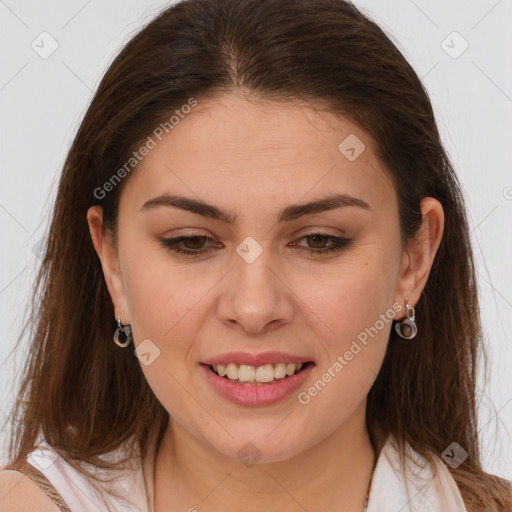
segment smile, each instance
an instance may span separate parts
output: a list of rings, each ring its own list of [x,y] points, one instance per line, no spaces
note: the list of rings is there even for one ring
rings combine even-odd
[[[275,381],[291,376],[299,372],[304,365],[301,363],[278,363],[274,365],[268,364],[262,366],[242,365],[234,363],[230,363],[226,365],[222,364],[216,365],[212,365],[212,370],[221,377],[224,377],[232,381],[249,385],[254,384],[258,385],[272,383]]]
[[[200,367],[205,374],[210,385],[217,394],[235,404],[247,406],[262,406],[274,404],[288,397],[298,390],[307,378],[316,364],[310,361],[303,363],[286,363],[266,364],[258,367],[250,365],[239,365],[234,363],[211,365],[202,363]]]

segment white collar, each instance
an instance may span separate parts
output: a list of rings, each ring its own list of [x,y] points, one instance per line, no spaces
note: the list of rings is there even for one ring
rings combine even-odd
[[[381,450],[373,475],[368,504],[367,512],[467,512],[467,511],[456,483],[446,466],[438,457],[434,455],[434,468],[407,444],[405,449],[407,454],[405,467],[400,467],[399,460],[399,453],[391,435]]]
[[[434,469],[406,443],[406,467],[400,467],[398,450],[391,435],[383,446],[374,469],[368,503],[367,512],[467,512],[458,488],[450,472],[441,459],[434,455]],[[45,475],[69,504],[80,502],[80,510],[95,512],[99,509],[93,505],[96,501],[87,479],[63,460],[40,435],[40,450],[30,453],[27,460]],[[142,464],[137,464],[134,471],[128,471],[116,484],[125,496],[131,498],[131,504],[125,504],[121,510],[140,510],[154,512],[154,469],[157,449],[156,442],[158,432],[154,431],[150,437],[147,453],[142,459]],[[103,457],[114,456],[116,450]]]

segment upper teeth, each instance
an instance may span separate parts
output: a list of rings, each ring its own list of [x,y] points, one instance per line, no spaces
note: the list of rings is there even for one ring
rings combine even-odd
[[[238,380],[242,382],[271,382],[275,379],[281,379],[292,375],[300,370],[304,364],[300,363],[279,363],[274,365],[268,364],[262,366],[240,365],[234,363],[230,363],[226,365],[221,364],[213,365],[213,370],[222,377],[226,376],[231,380]]]

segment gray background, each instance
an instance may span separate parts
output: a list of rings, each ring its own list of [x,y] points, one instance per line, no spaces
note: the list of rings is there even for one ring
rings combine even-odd
[[[482,319],[488,342],[492,370],[489,382],[478,381],[482,395],[479,415],[485,470],[512,479],[512,344],[509,337],[512,327],[512,148],[512,72],[511,61],[512,35],[509,22],[512,18],[512,0],[434,0],[355,0],[356,4],[382,25],[406,55],[424,82],[433,102],[442,136],[462,182],[468,203],[471,231],[477,260]],[[26,355],[26,339],[17,353],[11,353],[17,342],[38,259],[37,245],[44,235],[61,168],[69,145],[102,74],[117,52],[130,36],[168,1],[96,0],[37,2],[33,0],[0,0],[0,35],[2,52],[0,58],[0,142],[0,228],[1,232],[0,271],[0,422],[4,421],[14,399],[21,361]],[[0,462],[5,461],[7,434],[5,429],[0,435]],[[48,58],[42,58],[31,45],[40,52],[51,49],[52,37],[59,46]],[[45,30],[51,36],[39,36]]]

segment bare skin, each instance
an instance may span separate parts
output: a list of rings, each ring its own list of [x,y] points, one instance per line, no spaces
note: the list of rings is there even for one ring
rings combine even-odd
[[[102,226],[102,208],[92,206],[87,217],[94,246],[98,254],[117,316],[131,325],[136,347],[148,338],[161,354],[141,370],[171,419],[155,461],[155,512],[172,511],[331,511],[361,512],[375,457],[365,423],[366,398],[382,364],[392,323],[388,320],[328,384],[306,404],[299,402],[298,391],[271,405],[249,407],[232,403],[212,389],[199,364],[205,359],[230,351],[261,353],[275,350],[306,357],[316,365],[299,391],[306,392],[349,348],[358,335],[395,307],[397,319],[405,317],[404,300],[415,306],[425,285],[442,236],[444,218],[441,204],[433,198],[422,199],[423,235],[401,247],[397,198],[386,171],[375,155],[375,146],[367,132],[342,117],[319,111],[307,104],[250,102],[241,94],[234,93],[203,101],[148,154],[133,173],[121,195],[117,252]],[[237,216],[233,225],[174,207],[162,206],[140,211],[145,202],[167,193],[201,200]],[[276,216],[286,206],[307,203],[335,193],[349,195],[366,202],[369,207],[345,206],[278,223]],[[180,244],[179,248],[204,252],[198,256],[179,255],[161,244],[158,237],[173,238],[182,236],[212,238]],[[352,162],[337,147],[349,134],[356,134],[366,149]],[[262,249],[261,255],[249,264],[235,250],[246,237],[252,237]],[[332,238],[311,239],[315,232],[351,240],[339,252],[309,254],[333,246]],[[258,463],[248,468],[236,454],[250,442],[261,456]]]

